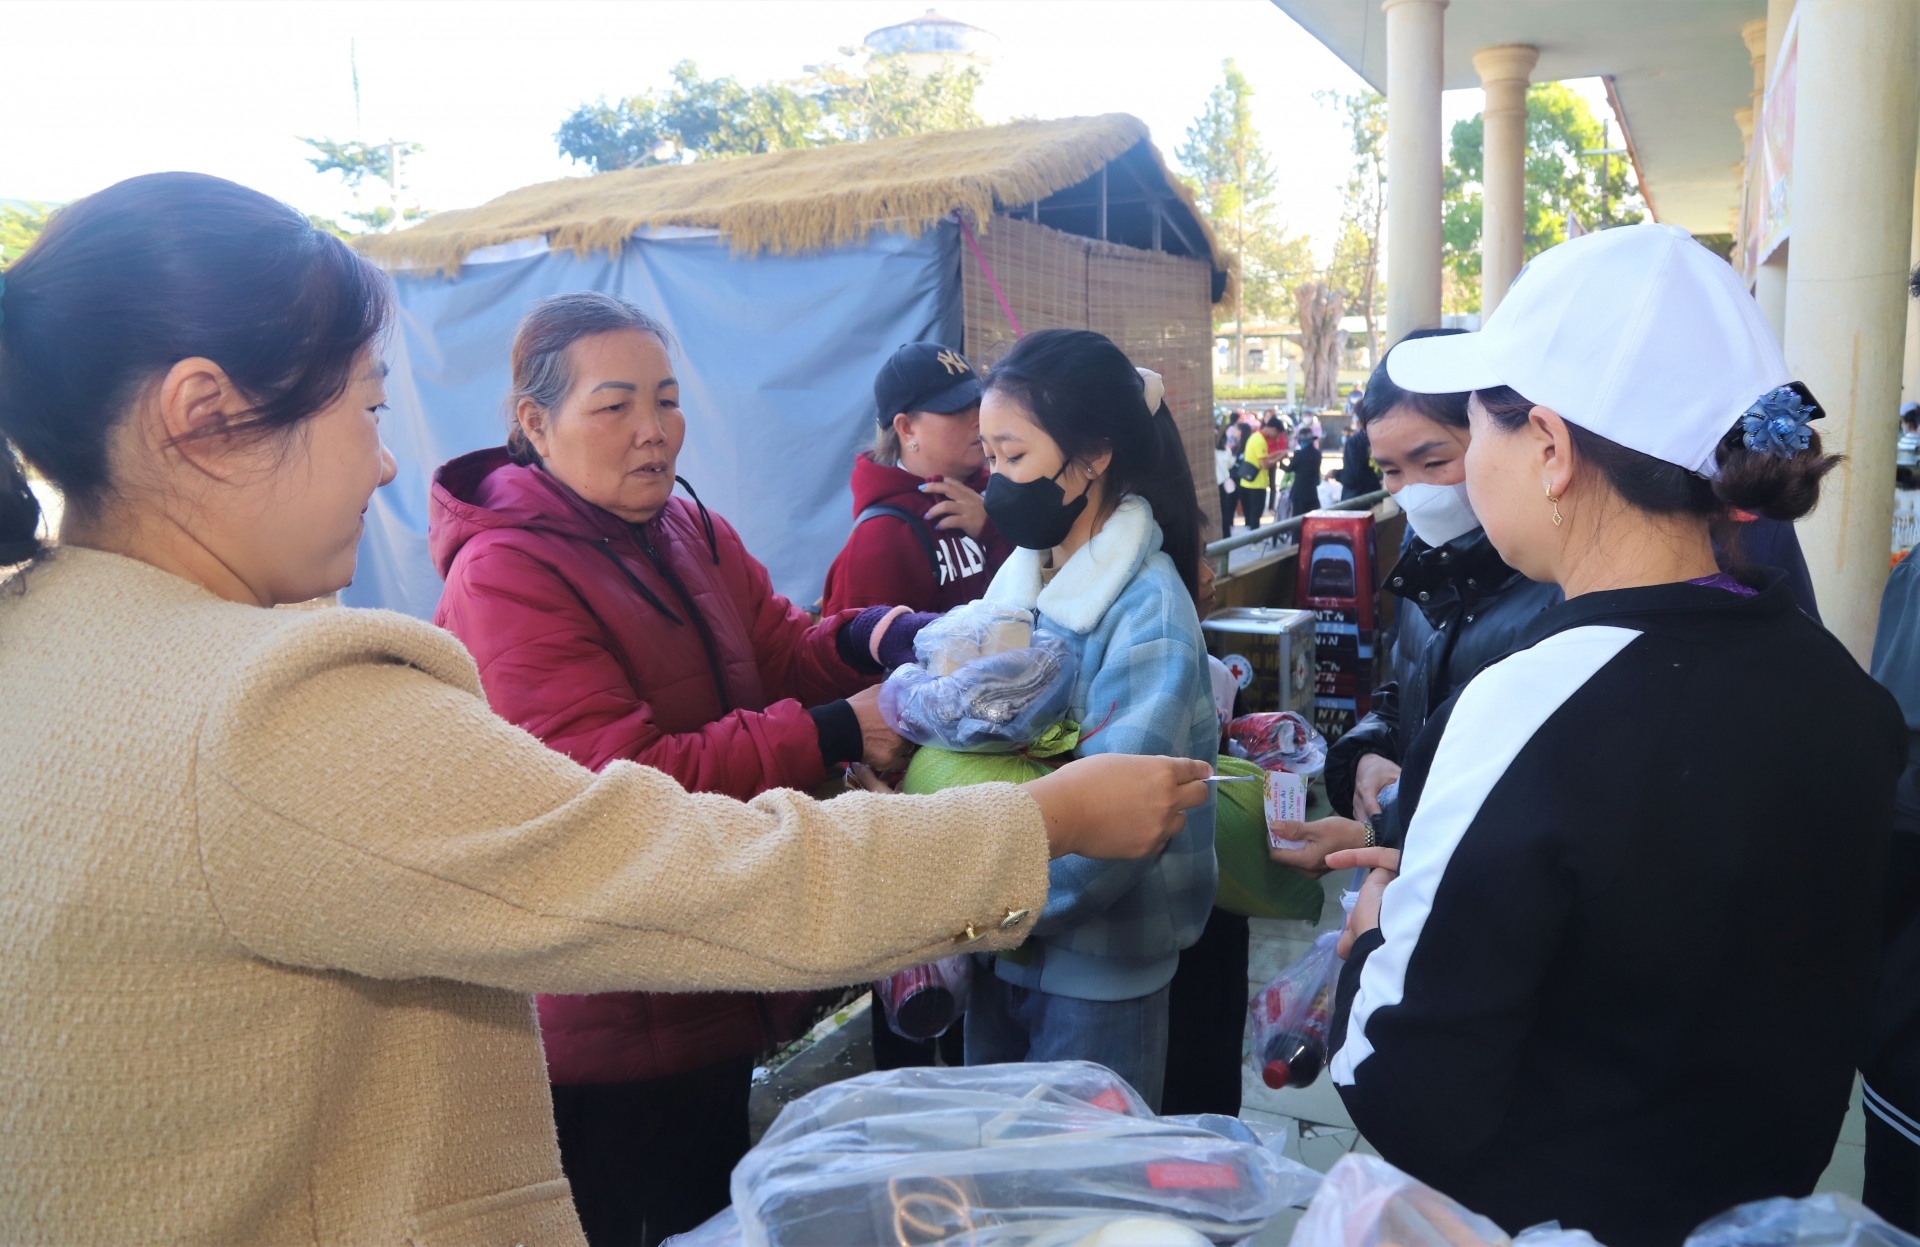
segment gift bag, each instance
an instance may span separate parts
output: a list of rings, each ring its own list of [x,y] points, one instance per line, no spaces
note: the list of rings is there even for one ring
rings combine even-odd
[[[973,970],[972,955],[962,954],[923,965],[909,967],[875,983],[875,993],[890,1029],[903,1038],[916,1041],[930,1040],[944,1034],[965,1011]]]
[[[1311,949],[1259,992],[1250,1005],[1252,1036],[1248,1060],[1269,1088],[1306,1087],[1315,1081],[1328,1060],[1333,1000],[1342,963],[1336,952],[1339,932],[1327,932],[1318,938]]]

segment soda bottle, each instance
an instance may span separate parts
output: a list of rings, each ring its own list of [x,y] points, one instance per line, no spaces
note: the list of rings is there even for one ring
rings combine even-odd
[[[1304,1087],[1313,1084],[1326,1061],[1332,996],[1334,983],[1331,977],[1321,983],[1303,1012],[1287,1026],[1269,1039],[1263,1053],[1262,1077],[1267,1086],[1277,1089],[1289,1086]]]

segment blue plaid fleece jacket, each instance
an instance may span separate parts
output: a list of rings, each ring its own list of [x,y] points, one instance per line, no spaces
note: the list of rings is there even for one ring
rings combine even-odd
[[[1128,495],[1098,533],[1043,585],[1041,551],[1017,549],[994,578],[984,598],[997,604],[1038,610],[1037,625],[1065,639],[1080,663],[1070,713],[1083,727],[1082,756],[1102,752],[1190,757],[1211,763],[1217,755],[1218,733],[1202,636],[1194,606],[1170,558],[1161,552],[1162,534],[1145,499]],[[1172,980],[1181,950],[1197,941],[1213,904],[1217,876],[1214,849],[1214,801],[1187,813],[1185,829],[1152,861],[1109,862],[1068,855],[1051,862],[1049,898],[1026,949],[1034,955],[1024,964],[997,958],[996,974],[1017,986],[1088,1000],[1125,1000],[1155,992]]]

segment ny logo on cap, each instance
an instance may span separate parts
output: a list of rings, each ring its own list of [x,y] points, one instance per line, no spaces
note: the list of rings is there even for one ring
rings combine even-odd
[[[944,367],[949,374],[961,374],[970,371],[968,364],[960,355],[950,349],[944,349],[937,355],[936,361]]]

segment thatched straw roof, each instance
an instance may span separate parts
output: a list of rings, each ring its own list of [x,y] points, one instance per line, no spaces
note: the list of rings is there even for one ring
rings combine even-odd
[[[1145,124],[1127,114],[1035,121],[686,164],[638,168],[526,186],[475,208],[443,211],[406,230],[354,240],[362,252],[383,265],[456,273],[466,256],[481,248],[545,236],[554,249],[615,252],[642,227],[678,226],[719,229],[739,252],[799,253],[842,245],[882,226],[917,234],[954,210],[965,210],[980,230],[990,229],[994,206],[1023,206],[1081,182],[1149,137]],[[1168,174],[1159,153],[1146,143],[1161,174],[1205,232],[1205,224],[1187,187]],[[1206,236],[1216,270],[1228,267],[1211,233]]]

